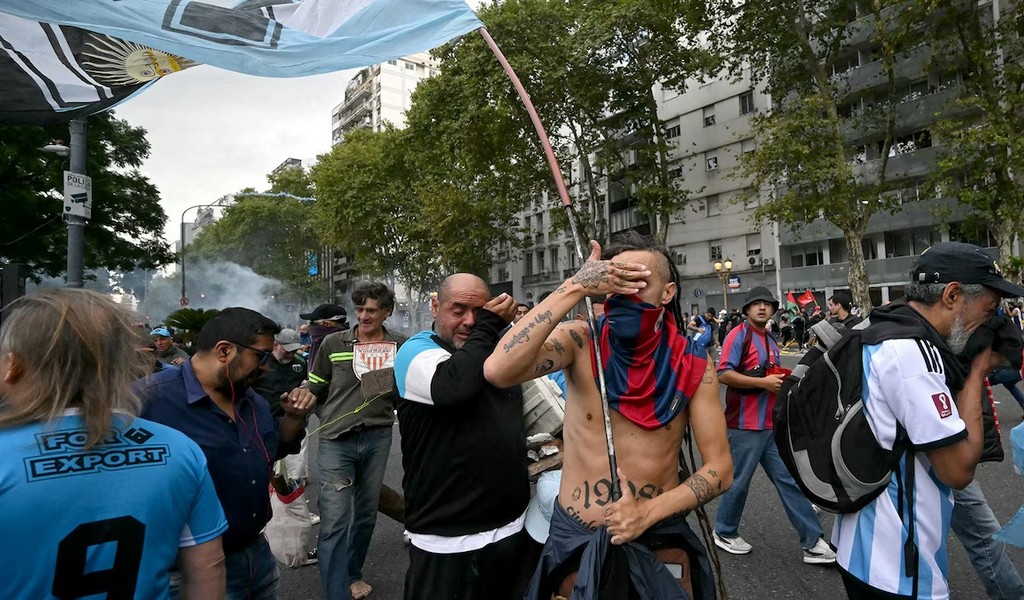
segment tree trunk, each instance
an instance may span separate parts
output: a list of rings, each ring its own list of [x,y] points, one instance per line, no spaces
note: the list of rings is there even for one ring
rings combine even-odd
[[[994,226],[994,231],[997,243],[998,251],[998,262],[1002,265],[1006,265],[1013,254],[1013,242],[1015,238],[1015,222],[1010,219],[998,219]]]
[[[862,241],[866,227],[866,219],[863,224],[859,225],[852,230],[848,230],[844,232],[849,260],[849,283],[853,297],[854,303],[862,309],[862,316],[867,316],[872,308],[869,292],[869,283],[862,245]]]

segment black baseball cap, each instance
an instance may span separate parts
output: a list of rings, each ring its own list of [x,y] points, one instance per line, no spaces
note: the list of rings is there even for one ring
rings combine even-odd
[[[779,307],[779,302],[768,288],[763,286],[758,286],[751,289],[747,292],[741,312],[745,315],[749,306],[756,301],[762,300],[771,303],[773,308],[773,312],[777,312]]]
[[[923,283],[947,283],[956,282],[964,284],[980,284],[996,291],[1003,297],[1024,297],[1024,287],[1017,285],[1005,280],[997,263],[978,246],[959,242],[943,242],[934,245],[927,249],[917,258],[910,272],[912,281]]]
[[[345,308],[334,304],[321,304],[315,308],[311,313],[300,313],[299,318],[312,321],[328,320],[337,321],[345,321],[347,314]]]

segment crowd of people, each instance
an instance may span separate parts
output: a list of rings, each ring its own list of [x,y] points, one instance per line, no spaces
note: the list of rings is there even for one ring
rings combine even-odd
[[[408,337],[384,325],[396,306],[394,292],[382,283],[363,283],[351,293],[355,324],[343,306],[327,303],[299,316],[309,323],[286,329],[254,310],[224,308],[197,332],[191,354],[173,344],[173,331],[157,325],[142,343],[131,312],[104,295],[79,289],[41,290],[7,308],[0,333],[0,445],[9,456],[0,469],[0,500],[8,511],[0,550],[15,597],[277,598],[281,572],[266,537],[275,462],[295,482],[310,477],[304,457],[310,440],[317,445],[319,541],[306,563],[318,562],[325,597],[362,599],[374,591],[362,571],[379,510],[405,524],[409,553],[405,599],[712,599],[719,596],[712,553],[748,554],[754,549],[738,531],[751,479],[759,464],[777,491],[807,565],[838,565],[849,598],[947,598],[945,539],[950,527],[962,539],[992,598],[1024,598],[1024,584],[993,535],[999,526],[973,479],[975,466],[986,457],[986,377],[1005,362],[994,342],[973,343],[999,311],[1001,298],[1022,296],[975,246],[941,243],[917,259],[905,299],[879,311],[879,335],[865,344],[864,396],[872,432],[883,446],[906,434],[916,449],[902,467],[917,472],[913,498],[925,504],[905,519],[901,496],[884,492],[863,509],[838,517],[829,543],[817,514],[779,457],[772,431],[773,404],[787,375],[771,325],[780,303],[766,287],[751,288],[732,317],[709,310],[691,319],[680,310],[678,272],[666,249],[631,231],[603,250],[595,241],[581,269],[532,307],[504,294],[492,297],[487,281],[466,272],[445,277],[431,302],[433,328]],[[531,499],[520,384],[560,372],[564,377],[563,463],[537,533],[526,526]],[[383,484],[396,416],[401,438],[404,496]],[[836,292],[829,300],[830,320],[840,330],[857,326],[848,292]],[[690,526],[721,495],[705,541]],[[573,317],[585,298],[601,300],[597,323]],[[700,461],[680,461],[685,439],[696,445]],[[1005,317],[1017,320],[1016,352],[1020,352],[1020,309],[1011,305]],[[32,538],[38,551],[26,554],[18,541]],[[320,426],[310,431],[307,418],[315,411]],[[908,527],[917,552],[906,553]]]

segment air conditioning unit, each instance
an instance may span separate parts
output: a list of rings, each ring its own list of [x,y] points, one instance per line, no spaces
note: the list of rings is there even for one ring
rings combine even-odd
[[[773,266],[775,263],[775,258],[771,257],[765,257],[762,262],[764,266]]]
[[[748,257],[748,263],[750,267],[759,267],[762,263],[762,259],[760,255],[752,255]]]

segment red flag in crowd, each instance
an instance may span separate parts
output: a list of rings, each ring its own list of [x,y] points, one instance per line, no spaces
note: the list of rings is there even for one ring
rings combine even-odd
[[[805,307],[809,304],[813,303],[817,304],[815,298],[813,294],[810,290],[807,290],[797,298],[797,302],[801,308],[801,309]]]

